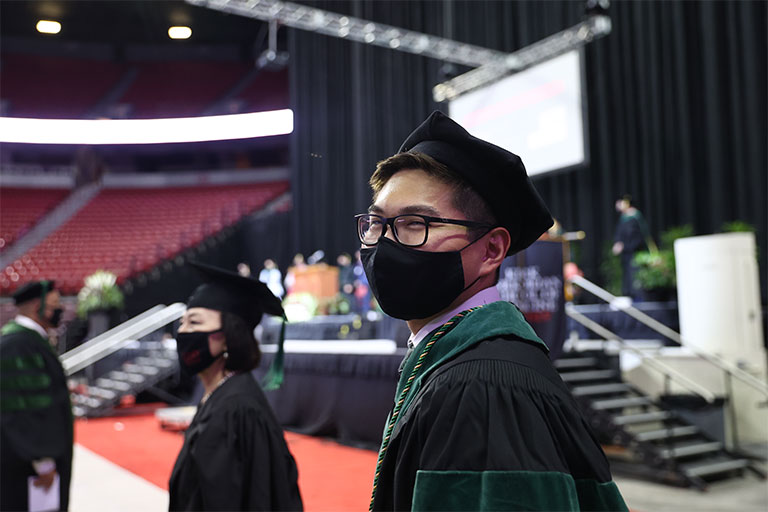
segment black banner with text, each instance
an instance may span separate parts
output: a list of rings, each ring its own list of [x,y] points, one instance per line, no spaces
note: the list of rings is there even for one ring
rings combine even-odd
[[[565,337],[565,308],[563,274],[563,251],[561,242],[549,241],[538,241],[526,250],[505,259],[500,269],[500,277],[497,287],[503,300],[514,303],[520,310],[539,336],[549,346],[551,359],[556,359],[561,352]]]

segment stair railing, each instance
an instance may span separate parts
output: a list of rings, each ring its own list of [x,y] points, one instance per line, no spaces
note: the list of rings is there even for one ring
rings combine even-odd
[[[612,306],[634,318],[643,324],[662,335],[682,345],[685,343],[681,335],[672,329],[632,306],[621,302],[614,295],[588,280],[578,275],[571,278],[570,282],[589,292],[612,305]],[[726,373],[726,380],[730,387],[730,379],[734,378],[755,389],[768,399],[768,385],[736,366],[718,356],[701,351],[690,344],[685,344],[686,349],[690,350],[692,353],[717,367]]]
[[[106,332],[92,339],[80,346],[62,355],[61,362],[66,374],[71,375],[116,352],[130,343],[180,318],[186,309],[186,305],[182,303],[175,303],[169,306],[158,305]]]
[[[572,305],[568,304],[566,307],[566,314],[573,319],[607,340],[615,340],[621,345],[623,349],[633,352],[646,362],[650,368],[660,372],[664,376],[665,382],[665,387],[668,387],[670,381],[674,381],[683,387],[704,399],[709,403],[713,403],[717,400],[717,396],[703,386],[695,382],[671,367],[649,356],[644,352],[630,345],[622,338],[585,315],[577,311]]]

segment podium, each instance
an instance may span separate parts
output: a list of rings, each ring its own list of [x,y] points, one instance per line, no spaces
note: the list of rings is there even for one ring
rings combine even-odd
[[[335,299],[339,291],[339,271],[338,267],[328,265],[324,263],[320,263],[300,268],[294,267],[290,267],[288,271],[293,273],[294,281],[289,294],[307,293],[313,296],[318,302],[318,314],[326,314],[329,303]]]

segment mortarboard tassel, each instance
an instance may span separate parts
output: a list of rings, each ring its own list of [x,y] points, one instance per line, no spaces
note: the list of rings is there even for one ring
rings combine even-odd
[[[283,314],[277,353],[276,351],[275,357],[262,381],[262,386],[264,389],[269,391],[278,389],[282,384],[284,376],[284,345],[287,317]]]

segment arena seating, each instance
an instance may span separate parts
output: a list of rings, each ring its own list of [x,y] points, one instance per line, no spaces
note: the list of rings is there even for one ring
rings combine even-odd
[[[140,272],[145,271],[185,249],[196,246],[205,238],[234,223],[245,215],[262,208],[290,188],[287,181],[259,184],[151,189],[105,189],[76,215],[28,253],[4,269],[0,276],[0,290],[5,296],[26,281],[45,276],[56,280],[64,295],[76,294],[82,286],[85,277],[99,269],[109,270],[117,274],[119,283]]]
[[[0,253],[4,250],[27,231],[46,214],[50,211],[71,192],[65,189],[38,189],[3,187],[0,190]]]
[[[9,103],[9,115],[16,117],[70,118],[80,118],[102,98],[118,81],[123,71],[120,65],[104,60],[80,59],[21,54],[2,53],[2,71],[0,75],[0,89],[3,99]]]
[[[214,102],[246,74],[247,68],[240,63],[192,61],[178,61],[174,62],[153,62],[137,64],[139,71],[136,79],[118,102],[132,105],[131,118],[187,117],[200,115],[205,108]]]
[[[244,102],[244,110],[256,112],[282,108],[286,108],[290,105],[289,100],[289,80],[287,68],[279,71],[268,71],[264,70],[258,73],[253,81],[236,97]]]
[[[0,89],[3,101],[8,105],[6,115],[17,117],[81,118],[113,89],[129,69],[136,68],[137,75],[126,91],[114,103],[130,106],[128,118],[188,117],[200,115],[250,72],[248,65],[238,62],[196,60],[116,63],[104,60],[70,58],[10,53],[2,53],[0,67]],[[288,108],[288,70],[259,72],[249,85],[234,98],[243,104],[242,111],[258,111]]]

